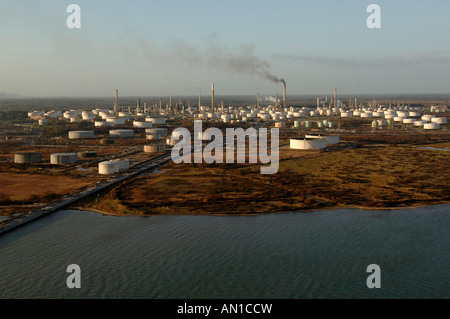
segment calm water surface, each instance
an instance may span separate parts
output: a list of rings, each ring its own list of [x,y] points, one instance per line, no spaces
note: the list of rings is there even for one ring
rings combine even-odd
[[[62,211],[36,221],[0,237],[0,298],[450,298],[450,282],[448,274],[450,263],[450,205],[438,205],[431,207],[393,211],[368,211],[349,209],[308,213],[293,213],[230,217],[206,216],[110,217],[90,212]],[[368,289],[366,285],[366,269],[369,264],[378,264],[381,268],[382,289]],[[66,284],[66,266],[77,263],[81,268],[81,289],[67,289]]]

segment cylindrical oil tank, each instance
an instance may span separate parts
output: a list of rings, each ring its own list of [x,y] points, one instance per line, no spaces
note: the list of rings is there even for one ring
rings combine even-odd
[[[94,123],[95,127],[107,127],[111,126],[110,123],[103,121],[95,121]]]
[[[413,124],[414,120],[413,118],[404,118],[403,121],[404,124]]]
[[[41,158],[41,153],[29,152],[24,152],[20,153],[16,153],[14,156],[14,163],[23,164],[30,163],[34,163],[41,162],[42,156]]]
[[[440,129],[440,124],[432,122],[430,123],[425,123],[424,125],[424,129],[427,130],[433,130]]]
[[[300,128],[301,126],[301,121],[294,121],[294,128]]]
[[[153,124],[152,122],[133,121],[133,126],[136,128],[151,128]]]
[[[147,122],[151,122],[154,125],[162,125],[166,123],[166,119],[162,117],[149,117],[145,119]]]
[[[68,135],[69,139],[81,139],[94,138],[94,132],[92,131],[69,131]]]
[[[168,134],[168,129],[166,128],[147,128],[145,131],[146,134],[153,135],[167,136]]]
[[[166,146],[163,144],[150,144],[148,145],[144,145],[144,152],[147,153],[156,153],[165,152],[166,150]]]
[[[78,153],[55,153],[50,155],[50,160],[51,164],[63,165],[64,164],[72,164],[76,163],[78,159],[77,154]]]
[[[424,121],[430,122],[432,117],[434,116],[431,115],[424,115],[420,118]]]
[[[125,138],[133,137],[134,133],[134,131],[132,130],[124,129],[118,130],[110,130],[109,132],[110,136]]]
[[[341,117],[352,117],[353,115],[354,114],[350,111],[346,111],[348,112],[341,112]]]
[[[48,125],[48,120],[46,119],[40,119],[38,122],[38,123],[40,126],[44,125]]]
[[[327,141],[323,138],[292,138],[294,139],[290,139],[290,148],[292,149],[307,150],[322,149],[326,148],[327,144]]]
[[[106,175],[110,175],[119,172],[119,164],[118,162],[108,161],[103,161],[105,162],[100,162],[98,165],[99,174]]]
[[[424,125],[425,122],[426,124],[426,122],[419,120],[413,122],[413,126],[420,127]]]
[[[332,144],[338,144],[339,142],[339,135],[331,135],[313,134],[309,134],[304,137],[307,139],[325,139],[327,143],[327,144],[331,145]]]
[[[447,122],[447,118],[445,117],[433,117],[432,119],[431,117],[431,122],[441,124],[446,124]]]

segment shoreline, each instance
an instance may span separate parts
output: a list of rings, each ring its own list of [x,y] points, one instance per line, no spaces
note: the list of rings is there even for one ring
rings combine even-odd
[[[318,211],[336,210],[347,209],[356,209],[368,211],[393,211],[407,209],[414,209],[423,208],[431,206],[440,205],[450,204],[450,201],[443,201],[441,202],[436,202],[428,204],[415,205],[405,206],[383,207],[372,207],[370,208],[362,206],[351,205],[345,206],[333,206],[307,209],[303,210],[281,211],[267,212],[250,214],[248,213],[224,213],[206,214],[208,213],[200,214],[134,214],[114,213],[108,212],[93,208],[79,207],[73,207],[67,208],[72,210],[87,211],[91,212],[98,213],[104,216],[125,217],[141,217],[164,216],[230,216],[228,217],[237,216],[256,216],[272,214],[295,213],[310,213]]]

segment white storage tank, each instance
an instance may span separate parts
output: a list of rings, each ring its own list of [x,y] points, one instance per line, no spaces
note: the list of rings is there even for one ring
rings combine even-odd
[[[22,153],[18,153],[14,154],[14,163],[21,164],[27,164],[32,163],[41,162],[41,153],[29,152],[20,152]]]
[[[423,126],[426,122],[419,120],[415,121],[413,121],[413,126],[419,127]]]
[[[76,163],[78,159],[77,154],[78,153],[55,153],[50,155],[50,160],[51,164],[61,165],[68,164],[72,164]]]
[[[68,136],[69,139],[83,139],[94,138],[94,132],[92,131],[69,131]]]
[[[425,123],[424,125],[424,129],[427,130],[435,130],[440,129],[440,124],[431,122],[432,123]]]
[[[431,122],[441,124],[446,124],[447,122],[447,118],[445,117],[433,117],[432,119],[431,117]]]
[[[145,130],[145,133],[149,135],[154,135],[167,136],[168,134],[168,129],[166,128],[149,128]]]
[[[103,161],[105,162],[100,162],[98,165],[99,174],[105,175],[109,175],[114,174],[119,172],[119,164],[118,162],[110,161]]]
[[[290,148],[292,149],[307,150],[322,149],[326,148],[327,144],[327,140],[323,138],[292,138],[294,139],[290,139]]]
[[[404,124],[413,124],[414,120],[413,118],[404,118],[403,121]]]
[[[146,118],[147,123],[148,122],[150,122],[154,125],[162,125],[166,123],[166,119],[162,117],[150,117]]]
[[[432,117],[434,116],[431,115],[424,115],[420,118],[424,121],[430,122]]]
[[[148,145],[144,145],[144,152],[147,153],[156,153],[165,152],[166,150],[166,146],[163,144],[150,144]]]
[[[152,128],[153,123],[151,122],[146,122],[148,121],[143,122],[139,121],[133,121],[133,126],[136,128]]]
[[[40,119],[38,122],[38,123],[40,126],[47,125],[48,125],[48,120],[46,119]]]
[[[309,134],[305,136],[305,138],[318,139],[325,139],[329,145],[334,144],[338,144],[339,142],[339,135],[331,135],[313,134]]]
[[[341,117],[345,118],[352,117],[353,115],[351,111],[347,111],[349,112],[341,112]]]
[[[101,121],[95,121],[94,123],[95,127],[108,127],[111,125],[107,122]]]
[[[132,130],[123,129],[121,130],[110,130],[109,132],[110,136],[125,138],[133,137],[134,133],[134,131]]]

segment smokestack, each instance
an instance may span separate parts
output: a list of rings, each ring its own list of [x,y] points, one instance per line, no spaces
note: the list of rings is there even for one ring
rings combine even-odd
[[[116,89],[115,92],[115,100],[113,108],[114,113],[118,112],[117,111],[118,105],[118,89]]]
[[[320,106],[320,99],[318,95],[317,97],[317,102],[316,100],[317,108],[321,107]]]
[[[222,99],[221,104],[221,113],[223,113],[224,109],[224,103]]]
[[[283,107],[286,107],[286,83],[283,79],[282,81],[283,85]]]
[[[211,108],[211,112],[214,113],[214,83],[212,83],[212,95]]]
[[[147,101],[144,101],[144,107],[143,111],[144,113],[147,112]]]
[[[136,112],[138,113],[140,110],[140,99],[137,99],[137,103]]]
[[[258,91],[257,98],[257,109],[259,109],[260,105],[259,104],[260,98],[260,94]]]
[[[201,90],[199,87],[198,105],[198,111],[200,111],[201,103]]]
[[[275,108],[279,107],[278,106],[278,93],[277,91],[275,98]]]
[[[336,108],[336,103],[337,89],[335,89],[334,92],[334,108]]]
[[[162,114],[162,98],[160,98],[159,103],[159,113]]]

